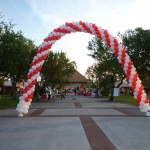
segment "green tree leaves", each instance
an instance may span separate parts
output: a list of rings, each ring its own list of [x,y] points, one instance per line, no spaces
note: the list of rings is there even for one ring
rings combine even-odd
[[[94,37],[89,43],[88,48],[91,52],[90,56],[96,60],[96,63],[93,69],[93,76],[96,76],[96,80],[98,88],[102,89],[103,90],[103,94],[106,95],[110,93],[111,90],[111,100],[113,100],[113,91],[112,93],[115,84],[117,81],[122,79],[123,77],[124,79],[124,74],[122,69],[120,65],[114,55],[112,51],[102,42],[98,39]],[[88,71],[87,73],[89,74]]]
[[[31,59],[35,53],[37,48],[32,41],[24,37],[23,33],[20,31],[15,32],[13,28],[14,28],[14,24],[13,26],[12,23],[1,22],[0,25],[1,32],[0,33],[0,75],[11,79],[13,87],[13,95],[15,99],[16,86],[16,82],[21,82],[26,76],[28,72],[32,59]]]
[[[133,62],[134,66],[135,66],[140,77],[144,84],[147,84],[150,80],[150,30],[145,30],[141,28],[137,28],[134,30],[126,30],[124,34],[119,33],[119,36],[122,38],[123,44],[127,49],[127,51]]]
[[[70,75],[74,72],[76,67],[76,63],[73,61],[71,61],[67,58],[66,53],[62,52],[55,52],[57,53],[50,52],[48,55],[46,62],[44,63],[42,68],[41,72],[45,80],[46,84],[51,85],[53,88],[55,85],[59,85],[60,86],[64,84],[68,79]]]

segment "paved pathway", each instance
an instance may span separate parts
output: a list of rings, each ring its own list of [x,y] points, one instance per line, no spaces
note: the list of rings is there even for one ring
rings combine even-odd
[[[44,149],[53,150],[150,150],[149,138],[150,138],[150,117],[145,117],[143,113],[141,113],[137,107],[125,104],[118,103],[112,102],[108,102],[105,100],[94,98],[78,96],[66,96],[66,98],[62,100],[58,99],[54,101],[45,102],[41,103],[32,103],[31,107],[28,114],[22,118],[17,118],[17,112],[13,109],[0,110],[0,150],[24,150],[28,149],[35,150],[46,150]]]

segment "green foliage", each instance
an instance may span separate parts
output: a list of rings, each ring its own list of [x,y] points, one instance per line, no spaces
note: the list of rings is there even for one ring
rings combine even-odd
[[[1,21],[0,26],[0,76],[2,76],[6,78],[10,78],[12,82],[13,88],[13,95],[15,99],[15,93],[16,89],[15,88],[16,86],[16,82],[21,82],[27,75],[33,55],[35,55],[36,50],[37,48],[32,41],[24,37],[22,32],[20,31],[15,32],[13,28],[14,28],[14,26],[11,22],[7,23],[8,22]]]
[[[18,102],[18,97],[17,100],[13,100],[11,96],[5,95],[1,95],[0,98],[0,109],[4,109],[12,107],[16,107],[16,106]]]
[[[114,97],[114,101],[117,102],[121,102],[130,104],[137,105],[135,100],[133,96],[127,95],[121,95],[117,97]]]
[[[47,85],[51,85],[53,87],[56,85],[60,86],[64,84],[68,79],[71,74],[75,71],[76,65],[74,61],[70,61],[66,56],[66,53],[62,52],[55,52],[57,53],[50,52],[48,55],[46,62],[44,63],[42,68],[41,73],[42,74]]]
[[[29,67],[30,62],[31,64],[31,56],[35,50],[35,48],[36,48],[31,40],[26,39],[20,31],[15,33],[11,24],[4,26],[4,34],[3,32],[0,36],[0,62],[1,66],[0,67],[0,71],[5,77],[12,78],[18,80],[22,80],[27,74]]]
[[[126,30],[124,34],[119,33],[119,36],[122,38],[123,44],[127,49],[127,51],[130,57],[133,62],[133,63],[136,68],[139,75],[139,76],[144,83],[145,84],[147,84],[149,81],[149,87],[150,85],[150,29],[148,30],[144,30],[141,28],[137,28],[133,30]]]
[[[119,96],[114,98],[114,101],[117,102],[122,102],[130,104],[137,105],[137,104],[133,96],[129,95],[121,95]],[[146,95],[148,96],[148,99],[150,99],[150,94]]]
[[[87,72],[86,72],[89,77],[89,78],[93,77],[95,78],[95,82],[97,82],[97,86],[102,89],[104,93],[102,94],[107,95],[108,95],[111,89],[111,91],[113,91],[114,85],[118,80],[123,80],[124,78],[124,73],[121,67],[121,66],[118,61],[115,57],[113,53],[110,49],[108,49],[106,45],[98,39],[97,38],[93,38],[89,43],[88,48],[91,52],[90,56],[96,60],[96,64],[95,65],[88,68]]]

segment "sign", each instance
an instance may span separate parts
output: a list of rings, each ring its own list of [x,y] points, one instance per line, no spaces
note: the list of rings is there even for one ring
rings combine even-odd
[[[113,96],[119,96],[119,88],[114,88],[114,91]]]

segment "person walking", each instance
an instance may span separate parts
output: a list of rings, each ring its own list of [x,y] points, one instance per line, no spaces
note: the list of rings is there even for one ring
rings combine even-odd
[[[48,100],[50,100],[51,96],[51,88],[49,87],[47,88]]]
[[[65,100],[65,91],[63,89],[61,92],[61,99],[63,99],[64,98]]]

